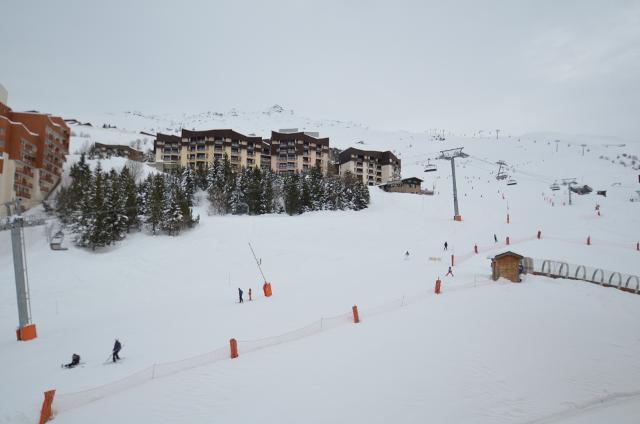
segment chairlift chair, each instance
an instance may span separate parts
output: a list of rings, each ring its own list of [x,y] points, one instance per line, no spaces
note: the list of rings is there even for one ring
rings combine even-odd
[[[51,238],[50,247],[53,250],[67,250],[67,248],[66,247],[62,247],[62,243],[64,239],[64,233],[61,231],[59,231]]]
[[[556,191],[560,190],[560,186],[555,182],[550,186],[550,188],[552,191]]]
[[[432,172],[437,171],[437,167],[435,164],[431,164],[429,159],[427,164],[425,167],[424,172]]]
[[[515,179],[511,178],[509,178],[507,182],[507,185],[517,185],[517,181]]]

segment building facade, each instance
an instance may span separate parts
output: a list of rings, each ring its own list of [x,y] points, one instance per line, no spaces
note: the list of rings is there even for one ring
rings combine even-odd
[[[62,176],[62,170],[69,148],[70,130],[62,118],[54,116],[32,112],[14,112],[4,103],[0,103],[0,205],[19,198],[24,207],[28,208],[40,202],[55,188]],[[4,207],[0,213],[5,213]]]
[[[388,192],[411,193],[417,194],[422,192],[421,184],[424,180],[414,177],[407,178],[398,180],[392,180],[387,182],[380,185],[380,188]]]
[[[311,167],[316,167],[320,169],[323,175],[327,175],[329,164],[329,138],[318,138],[318,133],[301,132],[296,129],[272,131],[271,135],[270,144],[271,170],[278,173],[297,173],[309,171]]]
[[[154,144],[155,159],[157,163],[162,163],[164,169],[178,166],[196,168],[207,168],[217,161],[221,161],[225,155],[229,158],[232,168],[236,170],[251,167],[257,167],[279,173],[297,173],[306,171],[315,166],[319,167],[326,176],[329,163],[329,139],[315,136],[305,132],[291,131],[272,131],[271,139],[266,139],[253,135],[245,135],[230,129],[218,129],[199,131],[183,130],[181,136],[161,134],[157,134]]]
[[[353,148],[349,148],[340,153],[339,158],[339,175],[344,176],[348,171],[362,180],[364,184],[372,186],[386,183],[392,180],[396,180],[400,179],[401,173],[401,161],[391,151],[369,151]]]

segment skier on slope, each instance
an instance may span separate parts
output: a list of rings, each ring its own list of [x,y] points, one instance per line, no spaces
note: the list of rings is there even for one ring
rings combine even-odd
[[[448,244],[446,240],[444,243],[444,249],[445,251],[448,250]]]
[[[112,352],[112,361],[115,362],[120,359],[119,354],[118,356],[120,349],[121,351],[122,346],[118,339],[116,339],[114,345]]]
[[[448,272],[447,272],[446,276],[450,276],[449,275],[452,277],[454,276],[452,271],[452,267],[450,265],[448,268]]]
[[[408,251],[406,251],[405,255],[405,259],[408,259],[410,255]]]
[[[80,363],[80,357],[78,354],[74,353],[72,356],[72,360],[69,364],[65,364],[64,367],[67,368],[72,368],[76,366]]]
[[[252,301],[252,289],[250,288],[248,289],[249,301]]]
[[[239,302],[239,303],[243,303],[243,292],[241,288],[238,288]]]
[[[497,243],[498,241],[497,236],[498,235],[494,234],[494,242]]]

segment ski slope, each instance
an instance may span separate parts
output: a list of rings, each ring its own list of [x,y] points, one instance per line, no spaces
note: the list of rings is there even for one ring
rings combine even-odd
[[[361,308],[361,324],[349,324],[249,353],[156,379],[58,414],[58,423],[151,422],[425,422],[529,423],[534,422],[638,422],[640,383],[640,296],[581,282],[526,276],[522,284],[490,281],[490,256],[503,251],[506,236],[517,242],[508,248],[527,257],[556,259],[640,276],[640,253],[634,249],[640,238],[640,202],[629,202],[638,188],[637,171],[619,163],[618,154],[639,154],[638,144],[598,138],[540,134],[498,139],[447,135],[446,141],[434,141],[426,134],[380,131],[352,123],[308,120],[288,111],[268,111],[252,114],[206,115],[188,119],[112,115],[106,123],[117,124],[121,145],[138,131],[190,125],[197,128],[228,127],[259,134],[270,129],[297,127],[331,137],[331,146],[394,150],[403,161],[403,175],[424,178],[423,187],[436,188],[434,197],[389,193],[371,187],[371,206],[363,211],[317,212],[296,216],[207,216],[204,197],[194,211],[202,217],[199,226],[177,237],[132,234],[120,244],[94,253],[70,246],[67,252],[50,251],[41,226],[25,229],[33,318],[40,336],[28,344],[15,342],[17,311],[8,231],[0,235],[0,423],[35,423],[44,390],[55,388],[60,395],[78,392],[122,379],[156,364],[181,360],[228,346],[229,337],[251,341],[299,329],[324,317],[350,313],[352,304]],[[462,222],[453,222],[450,162],[433,160],[439,150],[462,147],[471,157],[455,161]],[[573,197],[573,206],[567,206],[567,188],[551,193],[548,185],[567,176],[594,188],[593,194]],[[267,299],[260,294],[262,282],[247,243],[254,246],[275,294]],[[495,180],[496,160],[506,160],[518,185],[510,186]],[[123,363],[103,365],[117,336],[123,343]],[[255,301],[237,304],[237,287],[252,288]],[[78,352],[86,365],[70,371],[59,368]],[[444,277],[452,254],[466,259],[455,264],[453,277]],[[427,157],[439,166],[436,173],[422,172]],[[443,295],[432,295],[435,278],[443,278]],[[92,128],[94,141],[115,131]],[[395,305],[374,316],[366,312],[389,303]],[[72,148],[86,138],[73,137]],[[475,243],[481,247],[478,255],[471,254]],[[606,199],[594,192],[607,189]],[[588,145],[583,157],[581,143]]]

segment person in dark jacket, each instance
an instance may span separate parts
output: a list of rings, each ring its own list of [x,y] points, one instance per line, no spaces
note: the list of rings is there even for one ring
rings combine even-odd
[[[239,302],[239,303],[243,303],[243,292],[241,288],[238,288]]]
[[[122,346],[118,339],[116,339],[115,342],[113,349],[112,356],[113,363],[120,359],[119,354],[118,356],[120,349],[121,351]]]
[[[80,363],[80,357],[79,355],[74,353],[72,356],[72,360],[69,364],[65,364],[64,367],[68,368],[72,368],[76,366]]]
[[[450,276],[449,275],[453,277],[454,276],[452,271],[452,267],[448,267],[448,271],[446,275],[446,276]]]
[[[494,242],[497,243],[498,241],[497,236],[498,235],[494,234]]]
[[[445,251],[448,250],[448,244],[445,240],[444,245],[444,249]]]

